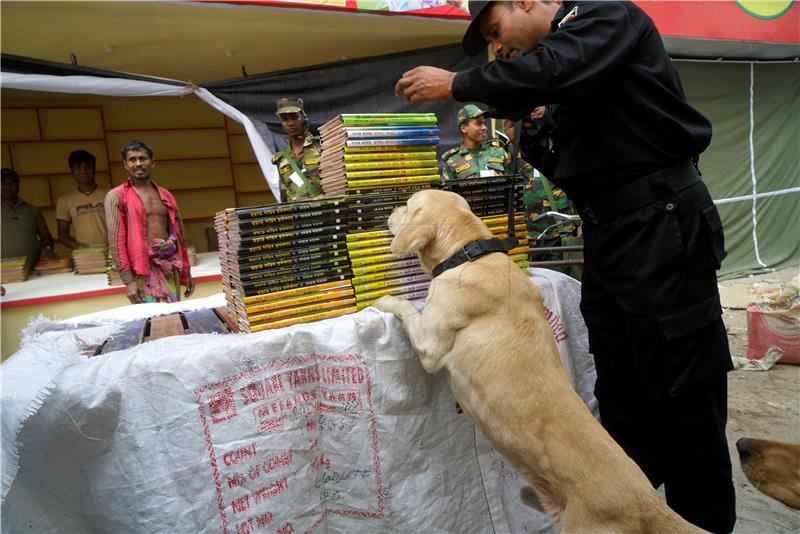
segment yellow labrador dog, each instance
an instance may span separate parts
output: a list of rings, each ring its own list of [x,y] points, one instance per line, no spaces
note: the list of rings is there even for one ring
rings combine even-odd
[[[495,447],[534,488],[524,488],[521,498],[529,505],[540,504],[562,532],[611,533],[674,533],[701,532],[666,506],[638,467],[597,422],[572,387],[563,368],[544,310],[539,290],[505,253],[490,253],[446,271],[434,278],[422,312],[407,300],[385,295],[374,304],[378,309],[395,314],[401,320],[426,372],[433,373],[446,369],[451,390],[461,407]],[[466,201],[454,193],[436,190],[414,193],[405,206],[395,209],[388,222],[393,238],[391,249],[397,256],[417,252],[424,271],[431,274],[436,266],[473,240],[493,238],[491,231],[471,211]]]
[[[800,510],[800,444],[753,438],[741,438],[736,443],[742,469],[747,478],[758,490],[792,508]]]

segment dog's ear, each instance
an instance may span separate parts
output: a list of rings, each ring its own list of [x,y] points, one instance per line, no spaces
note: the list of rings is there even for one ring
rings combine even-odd
[[[436,231],[435,225],[428,222],[422,222],[420,215],[421,207],[417,206],[409,209],[404,220],[399,224],[399,228],[392,241],[390,246],[392,253],[398,256],[403,256],[420,250],[434,239]]]

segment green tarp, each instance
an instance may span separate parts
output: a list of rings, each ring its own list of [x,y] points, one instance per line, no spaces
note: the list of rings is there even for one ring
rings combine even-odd
[[[711,120],[713,127],[712,145],[701,155],[701,171],[721,214],[724,224],[728,254],[720,272],[722,277],[758,270],[800,265],[800,63],[747,63],[678,61],[676,65],[681,75],[688,100]]]

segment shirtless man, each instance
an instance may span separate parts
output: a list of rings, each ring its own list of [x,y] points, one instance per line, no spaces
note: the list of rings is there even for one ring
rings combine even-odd
[[[149,178],[155,164],[152,147],[141,141],[131,140],[122,149],[123,166],[130,177],[125,183],[111,190],[106,197],[105,204],[109,243],[112,259],[126,288],[127,296],[131,303],[154,302],[172,302],[180,300],[180,285],[187,286],[184,296],[188,298],[193,293],[194,285],[190,271],[184,236],[183,222],[174,197],[167,189],[158,186]]]

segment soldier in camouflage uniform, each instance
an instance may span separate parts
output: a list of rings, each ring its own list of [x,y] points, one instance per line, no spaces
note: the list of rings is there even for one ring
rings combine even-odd
[[[474,104],[468,104],[459,111],[457,117],[462,138],[461,146],[449,150],[442,155],[441,160],[443,164],[442,172],[444,180],[473,178],[506,174],[510,163],[510,156],[502,142],[496,139],[488,139],[487,113]]]
[[[308,131],[308,119],[303,108],[303,100],[297,99],[282,98],[277,101],[276,114],[279,118],[284,132],[289,138],[289,142],[283,151],[274,155],[272,161],[278,168],[280,179],[281,202],[291,202],[323,197],[320,182],[319,167],[321,151],[319,140]]]

